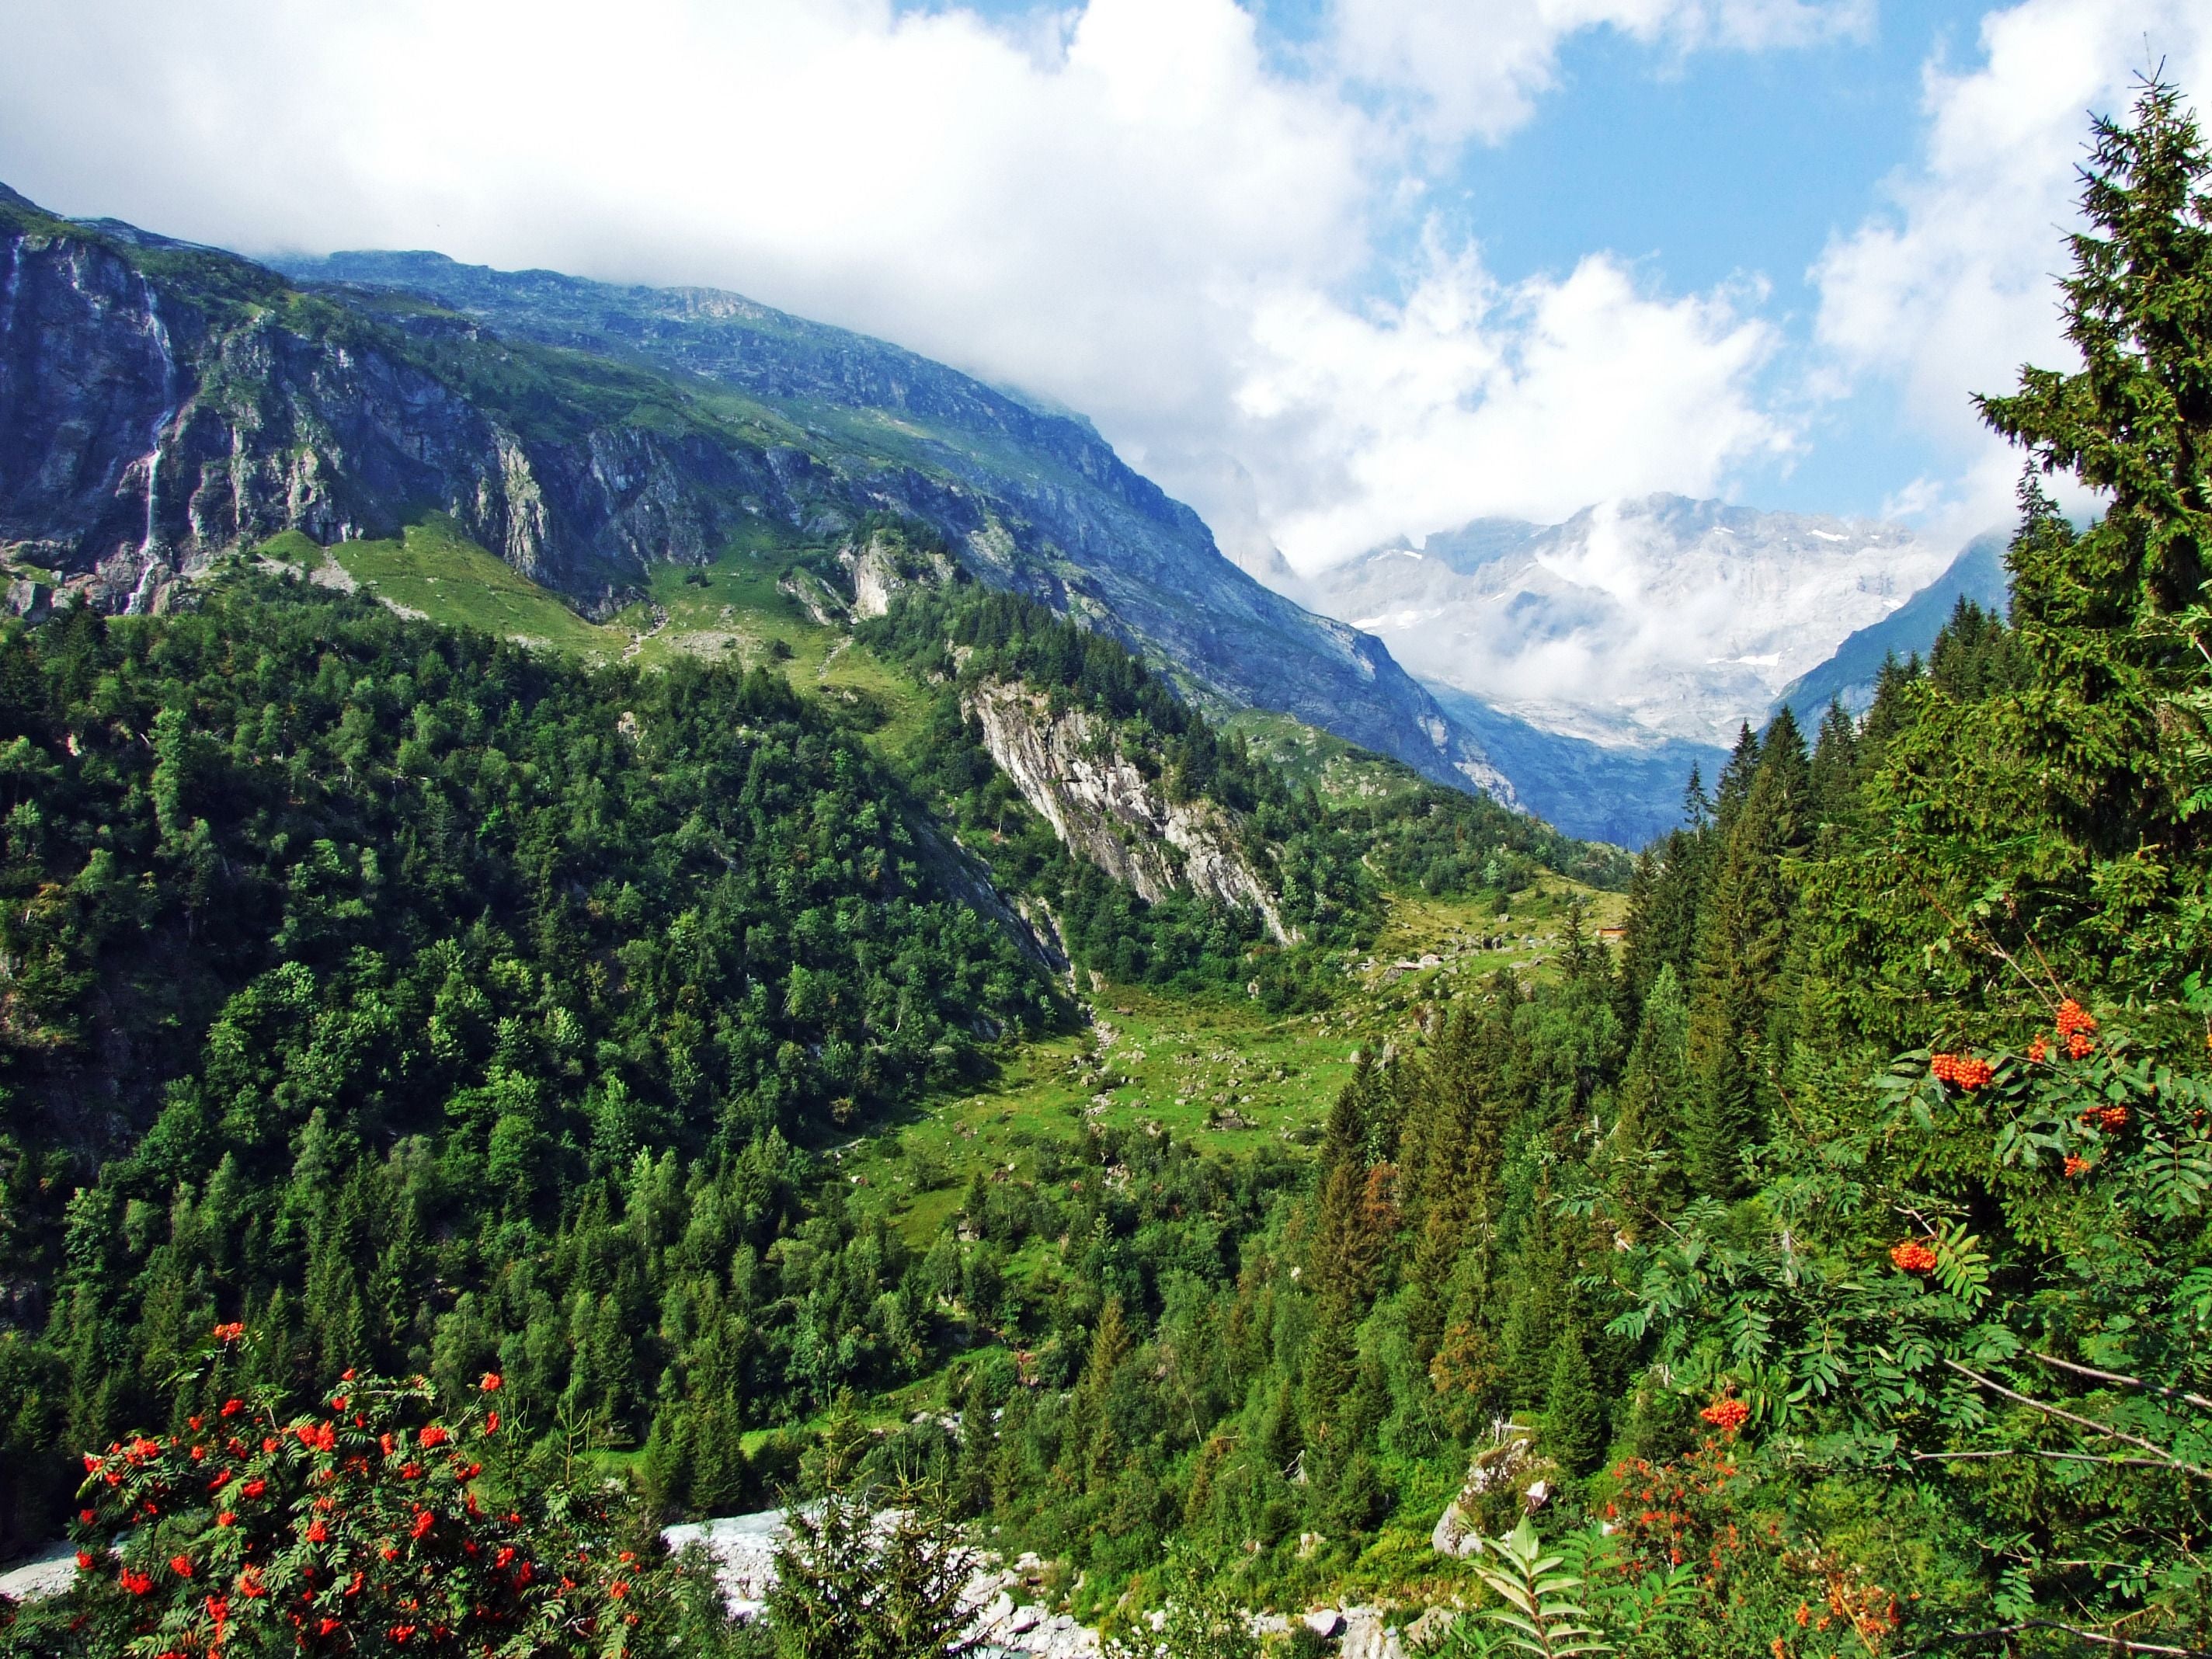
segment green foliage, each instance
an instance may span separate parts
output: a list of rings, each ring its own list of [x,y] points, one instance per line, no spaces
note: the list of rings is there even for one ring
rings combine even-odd
[[[1164,1571],[1147,1581],[1147,1601],[1157,1618],[1148,1618],[1140,1627],[1115,1634],[1103,1645],[1108,1659],[1258,1659],[1261,1650],[1246,1611],[1185,1551],[1170,1551]]]
[[[198,1328],[242,1317],[268,1334],[259,1381],[297,1388],[355,1359],[450,1377],[498,1362],[541,1430],[565,1413],[600,1442],[631,1445],[692,1422],[728,1428],[759,1387],[800,1414],[845,1382],[887,1380],[923,1364],[938,1334],[927,1308],[896,1297],[903,1247],[833,1208],[772,1262],[815,1177],[791,1144],[977,1070],[991,1034],[1054,1020],[1053,995],[996,927],[945,891],[896,787],[862,750],[771,677],[694,665],[651,675],[579,669],[483,638],[400,622],[371,605],[271,584],[217,597],[198,615],[110,624],[80,611],[0,640],[8,822],[0,939],[15,962],[0,1072],[10,1096],[9,1269],[47,1286],[42,1342],[9,1339],[0,1421],[46,1444],[92,1444],[185,1409],[168,1376]],[[52,1488],[36,1454],[9,1463],[19,1514]],[[700,1496],[744,1486],[705,1471]]]
[[[1496,1644],[1476,1640],[1469,1645],[1477,1652],[1504,1650],[1536,1654],[1543,1659],[1568,1659],[1569,1656],[1613,1651],[1599,1627],[1581,1622],[1589,1617],[1589,1609],[1568,1597],[1583,1588],[1582,1577],[1558,1571],[1565,1559],[1561,1553],[1547,1554],[1532,1522],[1525,1516],[1511,1533],[1482,1541],[1476,1571],[1481,1581],[1505,1606],[1486,1611],[1480,1618],[1506,1632]],[[1462,1620],[1472,1637],[1475,1627]]]
[[[823,1493],[817,1502],[787,1512],[787,1537],[775,1553],[775,1583],[769,1591],[766,1613],[781,1659],[947,1659],[973,1645],[965,1634],[974,1617],[962,1599],[977,1559],[956,1526],[940,1516],[934,1494],[907,1484],[887,1491],[856,1478],[857,1428],[846,1401],[823,1435]]]
[[[1545,1397],[1543,1440],[1547,1450],[1571,1474],[1588,1474],[1597,1463],[1607,1444],[1604,1405],[1599,1395],[1581,1332],[1570,1326],[1558,1338]]]

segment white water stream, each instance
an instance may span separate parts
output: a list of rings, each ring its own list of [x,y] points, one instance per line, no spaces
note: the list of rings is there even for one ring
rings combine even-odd
[[[150,557],[155,551],[158,534],[159,472],[164,441],[176,415],[177,372],[171,337],[160,313],[155,293],[142,276],[149,332],[162,362],[164,410],[154,423],[150,434],[151,450],[146,459],[147,478],[144,533],[141,554]]]
[[[21,243],[20,238],[9,243],[9,266],[3,295],[0,295],[0,336],[11,336],[14,329],[15,310],[21,272]]]

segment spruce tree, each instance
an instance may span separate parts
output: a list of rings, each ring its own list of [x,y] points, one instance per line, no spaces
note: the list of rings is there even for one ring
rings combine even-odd
[[[1407,1270],[1406,1322],[1421,1363],[1433,1359],[1449,1319],[1457,1265],[1469,1249],[1488,1250],[1490,1229],[1497,1215],[1504,1137],[1515,1109],[1511,1015],[1519,991],[1509,975],[1493,979],[1492,999],[1457,1004],[1425,1054],[1407,1063],[1409,1110],[1403,1176],[1406,1216],[1413,1246]]]
[[[957,1528],[944,1518],[934,1492],[910,1486],[882,1490],[860,1480],[849,1401],[843,1401],[825,1437],[826,1454],[822,1465],[825,1490],[815,1506],[787,1510],[788,1535],[775,1556],[776,1577],[767,1595],[766,1619],[780,1659],[949,1659],[966,1648],[964,1635],[974,1616],[963,1596],[976,1559]]]
[[[1642,1018],[1619,1090],[1620,1108],[1613,1145],[1620,1171],[1617,1190],[1633,1212],[1652,1212],[1680,1195],[1684,1114],[1691,1085],[1688,1057],[1689,1010],[1682,987],[1672,964],[1662,966],[1644,1004]]]
[[[1368,1162],[1369,1122],[1384,1086],[1378,1067],[1364,1055],[1352,1079],[1340,1091],[1325,1125],[1312,1238],[1304,1281],[1314,1304],[1313,1327],[1302,1367],[1301,1407],[1310,1442],[1327,1445],[1333,1440],[1330,1425],[1353,1378],[1357,1329],[1376,1290],[1398,1218],[1393,1192],[1394,1170]]]
[[[1579,1323],[1571,1322],[1555,1340],[1544,1404],[1541,1445],[1570,1474],[1582,1475],[1595,1467],[1604,1451],[1606,1442],[1605,1412]]]
[[[1724,786],[1720,824],[1723,844],[1700,922],[1689,1033],[1692,1084],[1681,1131],[1686,1170],[1696,1190],[1717,1197],[1731,1197],[1741,1185],[1741,1154],[1762,1136],[1775,1063],[1770,1025],[1780,984],[1792,898],[1782,863],[1802,847],[1810,775],[1802,738],[1790,710],[1783,708],[1748,763],[1741,747],[1729,769],[1736,781]]]
[[[1810,810],[1814,835],[1823,845],[1833,845],[1840,842],[1853,815],[1858,785],[1858,727],[1838,698],[1831,703],[1821,721],[1811,759],[1809,775]]]
[[[1079,1488],[1093,1489],[1119,1469],[1122,1452],[1109,1408],[1114,1375],[1133,1347],[1133,1338],[1120,1297],[1107,1299],[1094,1330],[1084,1371],[1070,1400],[1059,1466],[1062,1480]]]
[[[2202,960],[2203,930],[2193,888],[2207,846],[2201,781],[2212,758],[2212,612],[2201,599],[2212,513],[2212,156],[2173,88],[2147,82],[2128,124],[2100,118],[2083,180],[2085,228],[2071,238],[2074,271],[2061,283],[2066,331],[2083,364],[2077,372],[2026,368],[2014,394],[1978,400],[1985,420],[2028,453],[2020,527],[2008,549],[2010,624],[1962,612],[1946,632],[1942,672],[1892,677],[1866,722],[1868,844],[1815,875],[1822,971],[1854,991],[1850,1018],[1870,1041],[1900,1048],[1927,1042],[1929,1000],[2039,1019],[2074,989],[2101,982],[2112,994],[2154,994],[2180,982]],[[2039,484],[2045,474],[2068,475],[2105,497],[2103,514],[2078,532]]]

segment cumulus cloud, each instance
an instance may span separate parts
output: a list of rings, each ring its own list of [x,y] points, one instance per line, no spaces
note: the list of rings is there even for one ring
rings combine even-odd
[[[425,245],[491,264],[540,264],[611,276],[720,283],[808,313],[850,321],[995,374],[1129,405],[1136,363],[1168,403],[1205,395],[1218,287],[1255,270],[1285,268],[1336,276],[1359,240],[1366,192],[1361,118],[1323,94],[1265,72],[1248,15],[1228,0],[1093,0],[1056,43],[1006,34],[961,10],[901,17],[878,0],[635,0],[618,17],[579,0],[413,0],[346,9],[234,0],[186,9],[134,0],[96,0],[14,20],[0,144],[20,188],[247,248]]]
[[[1670,298],[1642,292],[1629,270],[1604,255],[1585,258],[1567,277],[1500,285],[1469,252],[1453,258],[1431,246],[1429,270],[1402,306],[1357,312],[1311,290],[1270,295],[1255,307],[1250,364],[1237,389],[1237,410],[1251,435],[1243,447],[1269,463],[1256,480],[1263,515],[1292,566],[1310,571],[1403,532],[1453,526],[1485,514],[1558,520],[1595,500],[1664,489],[1707,494],[1735,463],[1788,447],[1790,434],[1756,399],[1753,376],[1776,345],[1776,331],[1727,295]]]
[[[2157,0],[2122,7],[2106,0],[2031,0],[1984,18],[1978,62],[1960,69],[1934,63],[1925,75],[1926,137],[1917,162],[1892,181],[1886,207],[1830,246],[1812,275],[1821,295],[1814,331],[1842,392],[1886,382],[1931,451],[1929,473],[1899,492],[1894,506],[1967,532],[2007,520],[2021,458],[1980,426],[1971,394],[2011,391],[2023,363],[2068,369],[2078,362],[2062,334],[2052,277],[2069,265],[2064,236],[2077,223],[2075,167],[2082,160],[2089,112],[2124,115],[2136,91],[2130,72],[2163,57],[2167,75],[2191,89],[2212,86],[2212,14],[2195,0]]]
[[[0,0],[0,178],[66,212],[115,214],[167,232],[256,252],[422,246],[501,266],[544,265],[621,280],[713,284],[878,335],[1086,411],[1119,447],[1247,548],[1279,539],[1310,563],[1488,511],[1562,513],[1615,490],[1713,489],[1733,460],[1785,441],[1751,389],[1773,339],[1745,292],[1670,296],[1601,255],[1560,279],[1500,286],[1471,251],[1429,248],[1410,274],[1379,269],[1408,186],[1417,198],[1439,138],[1495,137],[1526,118],[1569,35],[1605,27],[1678,51],[1796,43],[1862,25],[1870,0],[1501,0],[1479,6],[1335,0],[1314,58],[1284,59],[1236,0],[1095,0],[998,24],[957,4],[919,12],[876,0],[410,0],[337,8],[268,0]],[[1355,296],[1385,289],[1408,297],[1378,308]]]

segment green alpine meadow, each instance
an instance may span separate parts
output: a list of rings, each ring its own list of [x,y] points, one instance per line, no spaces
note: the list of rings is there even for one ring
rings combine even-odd
[[[1310,612],[1067,410],[868,338],[708,289],[654,289],[393,252],[257,261],[0,195],[0,1653],[58,1659],[348,1656],[751,1659],[1910,1659],[2212,1654],[2212,158],[2185,89],[2154,71],[2087,131],[2056,305],[2069,358],[1973,400],[2020,480],[1998,594],[1943,587],[1946,620],[1814,719],[1777,700],[1666,789],[1587,810],[1674,826],[1638,848],[1580,838],[1537,817],[1513,767],[1385,647],[1414,623]],[[1480,553],[1384,547],[1406,582],[1474,581],[1528,538],[1496,517]],[[1533,723],[1516,742],[1549,744],[1543,788],[1601,788],[1632,764]]]

